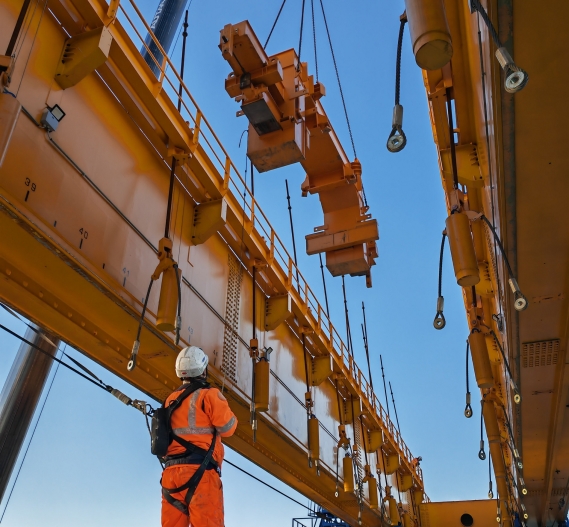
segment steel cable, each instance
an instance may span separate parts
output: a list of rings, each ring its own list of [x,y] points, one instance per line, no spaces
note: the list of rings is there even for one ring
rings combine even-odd
[[[277,23],[279,19],[285,4],[287,0],[283,0],[274,22],[272,26],[263,48],[264,49],[266,48],[272,35]]]
[[[333,48],[332,41],[328,26],[325,12],[323,2],[322,0],[319,0],[323,16],[326,31],[329,43],[332,58],[338,84],[343,107],[348,129],[352,147],[353,151],[354,158],[357,158],[356,150],[349,118],[346,105],[342,87],[338,69]]]
[[[408,19],[404,13],[400,18],[400,25],[397,48],[396,59],[395,92],[395,104],[392,123],[392,128],[387,141],[387,147],[390,152],[395,153],[401,151],[406,145],[406,136],[402,128],[403,120],[403,108],[400,104],[400,85],[401,65],[402,45],[405,25]]]
[[[444,250],[446,235],[443,231],[440,250],[439,264],[438,281],[438,290],[437,309],[435,317],[433,321],[433,325],[435,329],[439,330],[443,329],[446,325],[446,320],[443,313],[444,307],[444,298],[442,295],[442,280],[443,262]]]

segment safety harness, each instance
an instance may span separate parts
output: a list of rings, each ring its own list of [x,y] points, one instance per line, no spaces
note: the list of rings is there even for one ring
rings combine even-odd
[[[171,418],[173,413],[187,397],[199,389],[209,389],[209,384],[201,381],[194,381],[186,387],[182,393],[167,406],[163,406],[155,411],[152,419],[151,440],[151,450],[153,454],[158,456],[165,468],[176,465],[186,464],[199,465],[198,469],[184,485],[176,488],[167,488],[162,485],[162,494],[165,500],[184,514],[188,515],[188,506],[206,470],[216,470],[221,476],[219,466],[212,457],[216,442],[217,432],[214,427],[212,442],[207,451],[197,446],[174,433],[171,426]],[[185,448],[184,452],[170,456],[166,455],[167,450],[172,441],[176,441]],[[187,490],[183,501],[176,499],[171,495]]]

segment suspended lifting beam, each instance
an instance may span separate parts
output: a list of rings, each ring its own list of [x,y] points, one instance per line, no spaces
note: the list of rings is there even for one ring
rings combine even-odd
[[[299,61],[295,51],[291,49],[268,57],[248,21],[226,25],[221,32],[219,48],[233,70],[225,82],[225,89],[229,95],[242,104],[238,115],[244,115],[249,119],[247,155],[259,173],[300,162],[307,175],[301,187],[303,196],[318,193],[324,216],[323,225],[315,228],[314,233],[306,236],[306,250],[309,255],[325,253],[327,267],[333,276],[349,274],[353,276],[366,275],[366,285],[371,288],[371,268],[377,255],[376,242],[379,238],[377,221],[371,218],[363,196],[362,169],[359,160],[349,161],[320,101],[325,94],[325,86],[308,75],[307,63]]]

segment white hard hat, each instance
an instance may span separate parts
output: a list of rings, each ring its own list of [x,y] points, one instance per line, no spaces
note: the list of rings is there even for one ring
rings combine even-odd
[[[180,378],[188,378],[197,377],[203,374],[208,364],[208,358],[201,348],[194,346],[190,346],[181,350],[178,355],[175,366],[176,370],[176,375]]]

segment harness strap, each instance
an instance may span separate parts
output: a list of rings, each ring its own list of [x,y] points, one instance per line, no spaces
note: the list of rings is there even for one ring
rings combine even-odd
[[[188,505],[189,505],[197,487],[199,484],[207,467],[212,461],[213,452],[216,444],[217,431],[214,430],[212,441],[208,450],[199,467],[189,480],[182,486],[175,488],[167,488],[162,485],[162,494],[166,501],[172,505],[181,512],[182,512],[189,517]],[[172,494],[187,490],[183,503],[182,501],[172,497]]]

